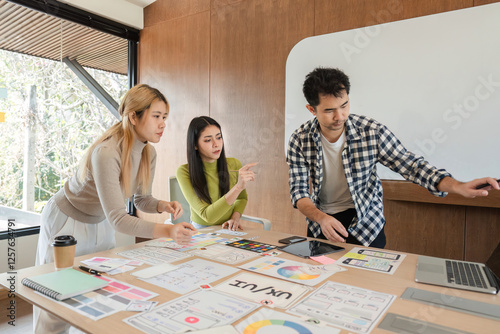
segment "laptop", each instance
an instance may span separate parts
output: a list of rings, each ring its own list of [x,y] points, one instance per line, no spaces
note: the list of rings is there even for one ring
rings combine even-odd
[[[500,242],[491,255],[486,264],[480,263],[447,259],[425,256],[419,256],[418,259],[415,277],[415,282],[424,283],[484,293],[497,294],[500,288]]]

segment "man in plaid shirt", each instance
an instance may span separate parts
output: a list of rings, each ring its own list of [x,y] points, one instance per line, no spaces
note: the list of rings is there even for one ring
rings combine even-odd
[[[347,242],[367,246],[382,248],[387,244],[384,231],[385,219],[383,215],[382,186],[376,171],[376,164],[381,163],[410,181],[427,188],[434,195],[443,197],[450,193],[456,193],[465,197],[488,196],[488,190],[495,189],[500,190],[498,182],[492,178],[483,178],[464,183],[454,180],[446,170],[436,168],[420,157],[408,151],[387,127],[368,117],[350,114],[349,97],[350,84],[349,79],[341,70],[329,68],[318,68],[307,75],[303,87],[303,92],[308,103],[305,107],[316,117],[305,123],[292,134],[288,145],[287,160],[289,167],[289,182],[292,205],[306,216],[308,224],[308,236],[339,242]],[[475,187],[488,182],[489,186],[479,189]]]

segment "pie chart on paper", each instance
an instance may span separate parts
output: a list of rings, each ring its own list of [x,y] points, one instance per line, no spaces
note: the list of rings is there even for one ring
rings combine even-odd
[[[284,334],[313,334],[309,329],[295,322],[290,321],[286,320],[276,319],[269,319],[267,320],[261,320],[253,323],[249,325],[244,329],[243,334],[273,334],[277,333]]]
[[[295,316],[289,314],[276,311],[269,308],[261,308],[261,309],[235,326],[236,330],[240,333],[247,334],[340,334],[340,329],[328,326],[323,326],[322,321],[312,318],[307,320],[303,320]]]
[[[307,274],[300,270],[301,266],[287,266],[278,269],[277,272],[280,275],[287,278],[299,280],[309,280],[317,278],[320,276],[319,274],[315,275]]]

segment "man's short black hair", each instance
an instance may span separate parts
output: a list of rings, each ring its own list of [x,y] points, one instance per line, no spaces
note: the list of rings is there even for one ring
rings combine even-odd
[[[340,70],[336,68],[326,68],[318,67],[307,75],[303,85],[303,92],[307,101],[313,108],[320,104],[319,98],[319,94],[333,95],[338,98],[342,95],[342,91],[345,90],[347,94],[349,94],[350,84],[348,76]]]

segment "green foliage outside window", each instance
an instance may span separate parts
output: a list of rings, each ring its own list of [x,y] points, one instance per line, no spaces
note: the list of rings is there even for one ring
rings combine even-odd
[[[32,134],[35,139],[35,145],[31,150],[34,161],[34,182],[35,212],[40,212],[48,199],[58,191],[69,177],[75,173],[79,162],[85,151],[95,139],[114,123],[118,121],[111,113],[73,73],[63,63],[6,51],[0,50],[0,87],[7,88],[7,98],[0,99],[0,112],[5,112],[5,122],[0,123],[0,205],[21,209],[23,205],[23,178],[27,137],[26,133],[30,123],[34,124]],[[91,69],[86,69],[117,102],[128,89],[127,76]],[[30,92],[34,86],[36,90],[35,108],[30,108]]]

